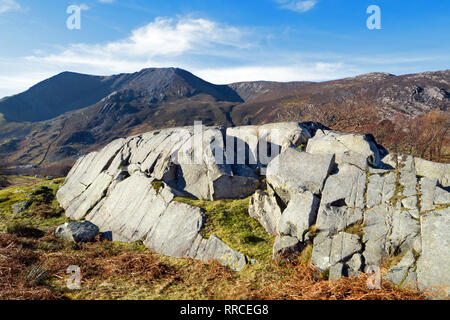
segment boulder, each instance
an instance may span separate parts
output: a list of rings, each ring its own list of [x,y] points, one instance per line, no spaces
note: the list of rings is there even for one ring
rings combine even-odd
[[[325,154],[316,155],[303,152],[289,147],[288,149],[272,160],[267,167],[267,181],[283,201],[287,204],[290,200],[293,194],[303,193],[301,192],[309,191],[315,194],[320,194],[323,188],[324,183],[328,175],[332,170],[334,166],[334,156]]]
[[[361,239],[356,235],[350,234],[345,232],[341,232],[331,237],[325,232],[319,232],[319,234],[315,237],[312,255],[312,261],[321,271],[325,271],[331,267],[339,263],[345,263],[351,259],[353,255],[361,251],[362,249]]]
[[[72,241],[76,243],[83,242],[92,242],[99,233],[99,228],[91,222],[87,221],[82,221],[80,222],[68,222],[57,227],[54,233],[55,237],[61,238],[68,241]]]
[[[450,187],[450,164],[444,163],[439,163],[433,162],[418,158],[415,158],[415,169],[417,175],[427,177],[433,179],[437,179],[440,185],[444,187]]]
[[[339,202],[350,208],[364,208],[364,197],[366,186],[366,176],[365,172],[352,165],[344,164],[338,167],[338,172],[328,177],[322,195],[321,205],[341,206],[339,205],[332,205]]]
[[[236,271],[241,271],[249,261],[247,257],[241,253],[233,249],[222,241],[222,240],[213,234],[208,239],[204,239],[198,235],[191,249],[187,256],[189,257],[207,262],[211,260],[217,260],[221,264],[230,268]]]
[[[368,135],[361,135],[347,134],[326,130],[318,130],[315,136],[308,141],[306,152],[313,154],[334,154],[336,157],[336,162],[340,164],[343,163],[348,163],[359,166],[361,169],[365,170],[367,163],[377,167],[377,166],[381,165],[379,149],[373,138]]]
[[[250,216],[258,221],[264,228],[269,234],[276,235],[278,231],[278,224],[281,217],[281,210],[277,203],[276,199],[272,196],[267,195],[267,194],[260,190],[257,190],[255,194],[250,198],[249,209],[248,211]]]
[[[282,235],[286,235],[295,237],[300,241],[304,242],[305,240],[306,231],[315,223],[319,204],[319,199],[309,191],[302,193],[294,194],[286,209],[284,210],[278,225],[278,232]]]
[[[296,237],[286,236],[276,236],[275,242],[273,248],[273,259],[276,260],[286,259],[293,255],[294,255],[300,252],[302,248],[302,244]]]

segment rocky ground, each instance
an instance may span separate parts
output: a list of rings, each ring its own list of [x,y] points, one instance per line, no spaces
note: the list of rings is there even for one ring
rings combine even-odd
[[[93,152],[79,159],[57,193],[57,199],[71,220],[87,219],[101,233],[113,240],[129,242],[142,241],[146,247],[157,253],[176,258],[189,258],[206,262],[213,260],[237,272],[267,263],[270,259],[291,261],[302,255],[324,277],[331,280],[374,272],[385,277],[400,287],[425,292],[428,297],[447,298],[449,293],[448,213],[450,200],[448,190],[450,179],[449,165],[434,163],[410,156],[390,154],[369,135],[345,134],[325,129],[316,123],[285,123],[227,128],[202,126],[200,137],[194,133],[199,129],[191,127],[165,129],[114,141],[99,152]],[[61,233],[72,241],[79,225],[62,225]],[[201,143],[202,151],[196,163],[187,160],[196,153],[193,142]],[[272,149],[270,157],[263,150],[267,148]]]
[[[9,176],[11,186],[0,191],[0,280],[0,299],[409,299],[426,299],[417,291],[402,289],[383,279],[380,290],[370,290],[367,286],[368,275],[331,281],[310,264],[312,253],[308,251],[291,261],[271,261],[273,237],[268,235],[256,221],[247,216],[249,199],[208,201],[185,199],[179,200],[204,208],[213,221],[204,232],[205,236],[213,232],[249,256],[257,253],[258,264],[246,266],[241,272],[235,272],[212,261],[207,263],[187,258],[171,258],[156,253],[145,247],[141,241],[129,243],[107,241],[96,236],[93,242],[77,244],[55,237],[55,227],[68,220],[53,197],[63,179],[49,179]],[[69,265],[79,265],[81,269],[81,290],[69,290],[66,285],[69,276],[66,271]],[[26,201],[32,203],[20,212],[14,213],[15,205]]]

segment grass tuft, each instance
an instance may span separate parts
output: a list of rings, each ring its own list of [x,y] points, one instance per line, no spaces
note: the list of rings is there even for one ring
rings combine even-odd
[[[210,235],[215,234],[222,240],[234,249],[239,251],[251,258],[261,261],[270,261],[272,256],[272,249],[274,241],[274,237],[268,234],[262,226],[254,219],[248,215],[249,198],[236,200],[223,200],[211,201],[197,200],[189,198],[175,198],[176,201],[199,207],[205,210],[205,214],[207,218],[202,234],[204,238],[209,238]]]

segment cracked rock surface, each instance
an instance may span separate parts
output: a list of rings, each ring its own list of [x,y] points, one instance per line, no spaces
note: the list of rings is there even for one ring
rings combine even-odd
[[[369,267],[377,266],[387,268],[385,278],[403,287],[420,289],[439,297],[448,297],[450,284],[450,229],[449,212],[450,200],[449,187],[450,165],[437,163],[399,154],[389,154],[382,158],[385,151],[379,147],[370,135],[354,135],[325,130],[319,125],[296,123],[281,123],[259,126],[247,126],[231,128],[213,127],[202,127],[200,140],[194,133],[199,128],[191,127],[164,129],[114,141],[103,149],[78,159],[56,195],[67,216],[74,220],[85,219],[97,225],[101,232],[110,232],[113,239],[124,241],[142,240],[146,246],[162,254],[177,257],[189,257],[206,261],[214,259],[236,270],[240,270],[252,259],[230,247],[215,235],[205,239],[201,234],[209,217],[198,207],[175,201],[180,196],[204,200],[249,198],[249,215],[260,223],[268,233],[276,237],[272,257],[279,259],[312,247],[312,262],[333,279],[343,276],[355,276]],[[306,144],[306,151],[299,150],[298,146]],[[200,144],[202,152],[195,151]],[[394,266],[388,261],[398,261]]]

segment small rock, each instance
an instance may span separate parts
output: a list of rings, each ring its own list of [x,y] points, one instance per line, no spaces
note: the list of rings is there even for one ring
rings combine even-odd
[[[330,267],[329,271],[329,275],[328,279],[331,280],[336,280],[340,278],[344,275],[344,264],[342,263],[338,263]]]
[[[31,201],[23,201],[18,203],[17,203],[11,206],[12,212],[15,214],[19,214],[28,209],[32,203]]]
[[[95,225],[88,221],[83,221],[79,222],[68,222],[64,224],[57,227],[54,233],[55,237],[62,238],[68,241],[73,241],[77,243],[82,242],[89,242],[93,241],[95,237],[99,232],[99,228]]]
[[[277,236],[273,247],[273,259],[275,260],[279,260],[287,258],[289,256],[297,253],[300,252],[302,246],[298,239],[296,237],[286,236]]]
[[[413,266],[415,262],[414,255],[410,250],[409,252],[405,254],[405,255],[396,266],[392,267],[388,272],[385,277],[388,280],[398,285],[402,285],[403,288],[403,283],[404,283],[412,266]],[[417,284],[416,282],[416,286],[417,288]]]

